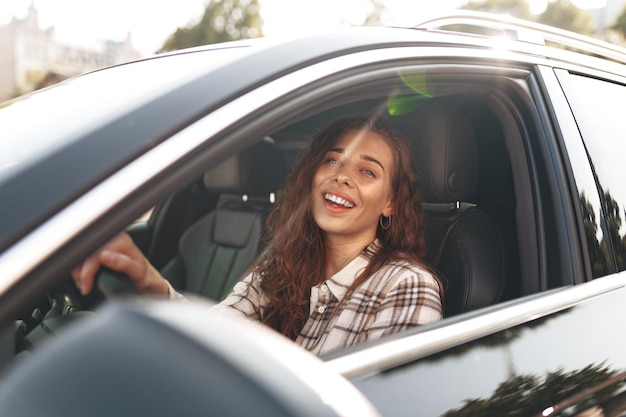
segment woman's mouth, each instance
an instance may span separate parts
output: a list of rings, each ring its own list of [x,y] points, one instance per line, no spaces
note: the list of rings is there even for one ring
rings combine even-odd
[[[324,199],[332,204],[336,206],[342,206],[340,207],[350,208],[354,207],[354,203],[351,202],[343,198],[330,193],[325,193],[324,195]]]

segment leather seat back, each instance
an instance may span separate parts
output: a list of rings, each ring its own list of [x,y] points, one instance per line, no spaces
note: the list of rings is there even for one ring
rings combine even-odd
[[[222,197],[222,202],[217,208],[198,220],[186,230],[179,241],[177,256],[160,271],[172,284],[176,289],[205,296],[212,299],[220,300],[226,297],[233,287],[243,276],[259,252],[259,240],[264,228],[265,221],[273,202],[273,196],[280,188],[286,172],[286,163],[281,152],[271,139],[267,138],[223,162],[204,174],[204,186],[212,193],[219,193]]]
[[[427,260],[434,266],[445,282],[444,310],[446,315],[450,316],[494,304],[502,298],[506,281],[506,264],[503,238],[498,225],[493,218],[470,200],[477,190],[479,177],[478,173],[479,155],[473,127],[470,120],[461,113],[446,105],[434,102],[423,107],[414,123],[417,142],[415,157],[418,174],[423,180],[422,190],[427,248]]]

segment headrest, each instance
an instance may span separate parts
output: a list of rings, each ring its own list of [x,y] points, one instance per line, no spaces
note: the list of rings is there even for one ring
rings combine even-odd
[[[203,180],[206,188],[211,192],[223,194],[245,194],[252,197],[266,196],[280,188],[285,177],[286,169],[286,164],[283,154],[271,138],[265,138],[239,153],[225,160],[204,174]]]
[[[417,137],[415,160],[416,168],[423,179],[422,190],[423,202],[440,203],[448,203],[465,200],[474,194],[477,188],[478,178],[478,156],[477,145],[472,124],[466,116],[452,108],[439,103],[428,103],[419,110],[414,133]]]

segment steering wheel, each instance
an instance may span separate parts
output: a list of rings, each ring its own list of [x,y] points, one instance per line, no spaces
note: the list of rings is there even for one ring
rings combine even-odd
[[[30,350],[53,335],[68,323],[77,319],[94,313],[85,308],[85,298],[81,297],[76,287],[69,281],[47,296],[51,307],[44,316],[39,318],[35,323],[28,324],[21,319],[16,331],[16,353],[25,350]],[[103,300],[110,300],[120,297],[140,294],[139,292],[126,275],[108,268],[102,267],[96,274],[93,294],[88,297],[97,304]]]
[[[50,338],[59,330],[64,327],[70,322],[93,313],[85,304],[95,303],[96,305],[104,300],[112,300],[119,297],[135,296],[139,294],[138,290],[125,274],[103,267],[96,273],[94,291],[86,298],[81,296],[74,284],[69,280],[53,292],[48,294],[49,308],[43,317],[37,308],[30,319],[16,321],[16,354],[20,352],[33,349],[44,340]]]
[[[95,286],[100,293],[107,299],[113,299],[120,296],[138,295],[139,291],[125,274],[113,270],[105,267],[101,267],[95,277]]]

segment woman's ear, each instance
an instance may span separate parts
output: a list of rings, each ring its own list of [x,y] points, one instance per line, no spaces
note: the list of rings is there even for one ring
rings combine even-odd
[[[386,217],[388,217],[392,216],[395,212],[395,205],[391,200],[383,210],[381,214]]]

